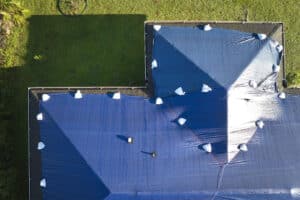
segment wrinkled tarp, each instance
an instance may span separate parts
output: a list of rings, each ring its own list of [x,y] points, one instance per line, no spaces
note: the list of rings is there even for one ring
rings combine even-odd
[[[203,84],[207,84],[213,88],[223,88],[228,89],[232,86],[239,76],[248,71],[248,78],[254,78],[261,80],[271,73],[273,64],[279,64],[279,54],[276,49],[275,42],[269,39],[259,40],[255,34],[217,28],[207,31],[203,31],[201,27],[189,27],[163,26],[159,31],[154,33],[153,58],[157,62],[158,67],[152,70],[152,74],[154,86],[155,95],[162,97],[172,95],[177,87],[181,87],[186,91],[191,91],[200,90]]]
[[[257,131],[248,143],[249,152],[239,152],[233,160],[224,165],[227,157],[226,148],[226,106],[224,98],[217,98],[214,93],[206,94],[194,93],[181,97],[173,97],[165,100],[163,105],[157,106],[150,100],[141,97],[123,96],[121,100],[112,100],[109,96],[93,94],[85,95],[83,99],[76,100],[69,94],[58,94],[52,95],[51,101],[42,103],[40,108],[44,115],[44,120],[40,122],[41,132],[41,139],[47,145],[42,151],[42,161],[43,175],[47,180],[47,186],[44,190],[44,199],[52,199],[56,197],[78,199],[86,198],[91,199],[102,199],[110,193],[112,193],[108,199],[163,199],[210,199],[216,190],[218,182],[220,195],[229,197],[233,199],[253,199],[256,195],[266,197],[273,199],[281,199],[283,195],[290,199],[290,188],[300,185],[299,172],[300,157],[295,156],[300,150],[300,135],[296,133],[300,126],[299,121],[300,101],[299,97],[289,96],[283,101],[274,96],[274,102],[281,108],[282,112],[276,120],[265,121],[265,127]],[[208,142],[213,143],[213,152],[209,154],[203,151],[201,146]],[[177,124],[176,119],[184,113],[188,121],[183,127]],[[134,144],[128,144],[125,139],[130,136],[134,138]],[[157,157],[153,158],[149,155],[153,151],[157,151]],[[211,104],[213,98],[217,101],[213,107]]]

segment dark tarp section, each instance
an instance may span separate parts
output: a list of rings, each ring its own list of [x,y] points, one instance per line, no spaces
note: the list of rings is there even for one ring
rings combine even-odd
[[[72,142],[69,139],[61,128],[60,123],[56,123],[55,119],[49,114],[47,109],[43,107],[40,109],[44,116],[44,122],[40,123],[41,135],[41,141],[44,141],[46,146],[42,153],[42,174],[46,181],[47,188],[43,190],[43,199],[104,199],[109,193],[108,189],[100,178],[94,172]],[[51,179],[47,177],[52,177]]]
[[[109,95],[84,95],[82,99],[75,99],[69,94],[53,94],[50,101],[41,103],[41,111],[46,114],[44,120],[40,122],[42,139],[47,147],[42,151],[43,163],[43,176],[47,178],[47,187],[44,193],[46,198],[50,193],[57,194],[58,190],[63,190],[61,182],[72,191],[65,192],[74,199],[78,198],[77,191],[85,194],[94,188],[106,186],[111,193],[129,193],[142,192],[155,193],[160,191],[179,192],[208,190],[215,188],[219,167],[218,160],[212,155],[206,153],[198,147],[204,143],[193,130],[179,126],[175,121],[186,108],[182,100],[170,100],[170,104],[159,107],[147,99],[140,97],[122,96],[121,100],[113,100]],[[78,178],[77,184],[80,184],[91,175],[99,182],[98,186],[87,188],[83,191],[84,187],[73,191],[72,186],[77,183],[72,178]],[[124,140],[129,136],[134,138],[134,144],[129,144]],[[150,152],[157,151],[157,157],[151,158]],[[200,96],[187,98],[193,101],[199,100]],[[223,126],[227,123],[220,119],[219,126]],[[178,104],[176,108],[172,109],[172,104]],[[78,160],[79,155],[83,161]],[[196,119],[196,113],[192,114]]]

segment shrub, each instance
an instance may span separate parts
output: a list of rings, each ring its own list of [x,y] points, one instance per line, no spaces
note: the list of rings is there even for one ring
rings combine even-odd
[[[8,21],[14,24],[15,25],[20,25],[24,23],[25,19],[24,17],[27,12],[28,12],[27,10],[22,8],[19,2],[18,2],[11,0],[0,0],[0,13],[3,17],[3,22]]]
[[[0,56],[0,67],[2,66],[6,67],[13,66],[14,64],[14,57],[16,49],[15,46],[18,44],[19,34],[17,30],[20,30],[21,25],[23,25],[25,21],[25,15],[28,11],[25,9],[23,9],[19,3],[15,1],[11,0],[0,0]]]

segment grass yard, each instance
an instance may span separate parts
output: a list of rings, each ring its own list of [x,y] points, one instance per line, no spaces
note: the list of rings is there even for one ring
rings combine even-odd
[[[6,165],[0,164],[0,199],[26,200],[28,195],[27,164],[27,87],[34,86],[77,86],[122,85],[144,85],[144,47],[143,24],[145,20],[229,20],[238,21],[246,19],[246,14],[249,21],[281,21],[285,23],[286,55],[286,65],[287,71],[293,79],[290,83],[300,85],[300,31],[300,0],[267,0],[263,1],[257,0],[213,0],[207,1],[201,0],[88,0],[88,7],[82,16],[71,17],[61,16],[56,7],[57,0],[21,0],[21,4],[31,12],[24,27],[17,30],[20,35],[19,40],[13,40],[11,46],[14,50],[12,66],[3,66],[1,70],[0,83],[1,87],[0,100],[4,115],[1,119],[0,125],[0,141],[6,143],[5,149],[0,149],[0,160]],[[3,136],[1,130],[7,128],[9,134]]]

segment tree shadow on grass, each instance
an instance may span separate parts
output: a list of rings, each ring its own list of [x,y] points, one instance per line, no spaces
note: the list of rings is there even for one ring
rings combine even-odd
[[[144,72],[143,23],[145,19],[145,15],[84,15],[75,17],[55,16],[32,16],[29,20],[29,27],[28,54],[26,58],[27,63],[26,67],[28,74],[37,85],[50,86],[65,86],[118,85],[124,85],[128,86],[137,85],[144,85]]]

